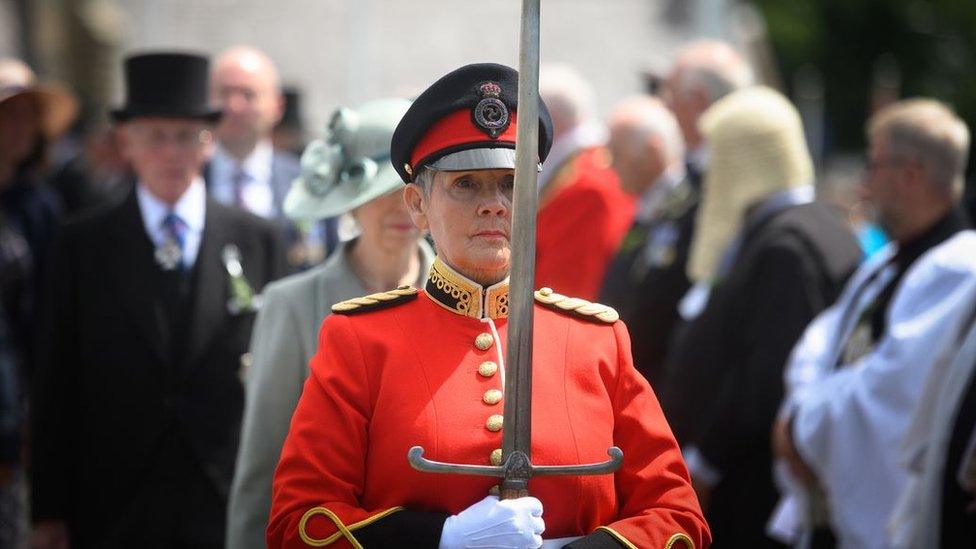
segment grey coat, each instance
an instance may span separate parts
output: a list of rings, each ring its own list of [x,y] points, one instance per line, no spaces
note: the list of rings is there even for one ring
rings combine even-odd
[[[271,505],[272,477],[309,369],[309,361],[316,351],[319,327],[334,303],[363,295],[367,293],[347,260],[347,251],[352,243],[347,243],[322,265],[305,272],[287,277],[268,286],[264,293],[264,302],[255,322],[250,348],[251,362],[245,378],[246,398],[240,443],[228,509],[227,532],[227,547],[236,549],[265,548],[265,532]],[[421,282],[425,281],[433,256],[433,250],[421,240]]]

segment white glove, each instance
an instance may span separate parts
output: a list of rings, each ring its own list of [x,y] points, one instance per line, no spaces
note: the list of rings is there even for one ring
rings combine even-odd
[[[497,496],[489,496],[446,520],[442,531],[439,549],[501,548],[506,549],[538,549],[543,543],[541,536],[545,527],[542,517],[543,509],[540,501],[532,497],[525,497],[500,501]]]

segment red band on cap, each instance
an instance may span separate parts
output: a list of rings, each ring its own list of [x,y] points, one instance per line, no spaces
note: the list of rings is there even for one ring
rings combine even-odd
[[[424,136],[415,146],[411,155],[411,166],[416,167],[418,162],[439,151],[457,146],[475,143],[506,143],[514,145],[516,138],[516,112],[510,112],[510,123],[507,129],[496,139],[492,139],[472,122],[470,109],[463,109],[446,116],[432,125]]]

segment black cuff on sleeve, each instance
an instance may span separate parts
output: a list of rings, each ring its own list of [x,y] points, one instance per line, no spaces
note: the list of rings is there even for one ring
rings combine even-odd
[[[405,509],[391,514],[375,522],[354,531],[353,534],[365,549],[414,548],[421,548],[426,549],[438,547],[444,524],[449,515],[445,513],[424,512]]]
[[[605,531],[598,530],[565,546],[564,549],[619,549],[624,547],[617,539]]]

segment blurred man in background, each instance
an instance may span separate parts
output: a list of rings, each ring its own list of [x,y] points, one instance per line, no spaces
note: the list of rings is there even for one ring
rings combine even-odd
[[[813,517],[825,521],[843,548],[887,547],[886,524],[907,480],[900,452],[917,401],[934,365],[954,344],[976,297],[976,236],[958,205],[970,138],[968,127],[949,108],[933,100],[918,99],[898,102],[878,112],[869,122],[869,171],[864,186],[865,197],[873,204],[881,226],[894,242],[860,268],[835,305],[815,319],[793,351],[786,373],[790,391],[774,433],[777,451],[791,467],[793,483],[805,489],[795,490],[811,509],[830,509],[827,517]],[[795,517],[780,517],[785,532],[810,529],[820,525]]]
[[[64,225],[55,244],[51,270],[43,301],[37,366],[32,395],[32,476],[33,546],[39,549],[72,547],[219,547],[223,546],[227,497],[233,471],[244,397],[239,375],[242,355],[247,351],[256,303],[254,296],[268,282],[283,275],[284,263],[277,227],[260,217],[221,205],[207,196],[200,170],[213,150],[211,130],[221,113],[208,105],[208,59],[192,54],[154,53],[130,57],[126,62],[127,104],[111,114],[120,127],[124,150],[136,173],[136,183],[122,202]]]
[[[678,120],[686,145],[686,163],[689,176],[695,184],[699,184],[707,168],[709,155],[705,145],[705,139],[699,127],[699,118],[712,104],[731,92],[754,83],[755,79],[752,68],[738,52],[725,42],[709,40],[692,43],[680,51],[663,87],[662,96]]]
[[[222,53],[215,61],[211,83],[214,95],[225,113],[216,130],[217,146],[212,160],[205,173],[209,193],[220,203],[235,206],[265,218],[276,220],[285,231],[288,262],[296,270],[318,264],[336,241],[334,223],[301,224],[288,220],[283,213],[283,202],[291,183],[300,173],[298,159],[293,153],[274,149],[271,138],[273,129],[283,116],[285,105],[278,72],[272,60],[262,52],[249,46],[237,46]]]
[[[540,76],[540,95],[548,107],[553,120],[554,136],[552,150],[539,178],[540,192],[537,225],[536,286],[548,286],[559,292],[589,300],[596,300],[607,267],[633,218],[634,200],[621,189],[616,175],[610,167],[610,158],[605,147],[606,129],[595,121],[595,97],[591,86],[572,68],[562,65],[545,67]]]
[[[684,161],[684,144],[680,129],[673,115],[658,98],[639,97],[622,102],[614,111],[610,119],[610,138],[608,146],[623,189],[639,200],[636,217],[607,272],[599,300],[615,308],[630,330],[635,365],[654,387],[658,386],[661,369],[673,328],[679,319],[677,304],[690,287],[686,266],[699,194],[687,177]]]

